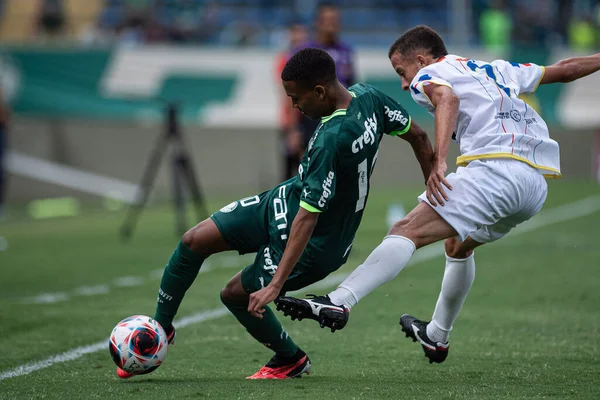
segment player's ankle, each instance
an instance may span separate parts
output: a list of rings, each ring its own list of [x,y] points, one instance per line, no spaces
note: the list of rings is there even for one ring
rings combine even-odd
[[[447,330],[440,327],[436,322],[432,320],[427,326],[427,335],[429,339],[435,342],[439,342],[444,343],[448,342],[450,330]]]
[[[358,301],[352,291],[344,287],[338,287],[337,289],[328,294],[329,299],[334,305],[341,306],[345,306],[349,309],[356,305]]]
[[[296,362],[306,355],[306,354],[303,350],[298,347],[295,353],[291,354],[287,353],[276,353],[277,358],[279,358],[279,359],[287,364],[295,363]]]

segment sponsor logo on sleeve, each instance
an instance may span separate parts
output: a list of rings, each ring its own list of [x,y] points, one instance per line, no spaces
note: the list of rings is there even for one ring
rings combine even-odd
[[[323,192],[317,204],[321,207],[325,207],[325,205],[327,200],[331,194],[331,188],[335,175],[333,171],[329,171],[327,178],[323,181],[322,188],[323,188]]]
[[[384,106],[385,112],[390,122],[394,122],[395,121],[399,122],[405,126],[408,122],[408,117],[403,114],[402,111],[398,110],[391,110],[388,106]]]
[[[357,153],[361,150],[367,145],[374,144],[376,140],[375,136],[377,132],[377,118],[374,112],[372,117],[367,119],[364,123],[365,130],[362,135],[353,141],[352,146],[352,152]]]

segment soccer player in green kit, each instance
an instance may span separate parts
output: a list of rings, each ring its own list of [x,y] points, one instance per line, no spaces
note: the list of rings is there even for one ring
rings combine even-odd
[[[172,322],[186,291],[194,281],[204,260],[212,254],[235,249],[241,254],[256,253],[255,261],[233,277],[221,292],[222,302],[254,338],[275,352],[273,358],[249,379],[283,379],[297,377],[310,371],[310,360],[283,329],[279,321],[267,304],[286,292],[302,288],[322,279],[346,263],[369,195],[369,179],[377,159],[379,145],[384,135],[399,136],[410,143],[425,177],[429,177],[433,151],[426,133],[413,122],[407,112],[395,101],[370,85],[358,84],[347,89],[337,80],[334,61],[325,51],[308,47],[295,53],[286,64],[281,75],[284,87],[294,106],[311,118],[321,120],[310,141],[297,176],[278,185],[274,189],[229,204],[185,233],[165,269],[160,286],[155,318],[165,329],[171,344],[174,340],[175,332]],[[118,377],[127,378],[133,375],[117,368]],[[329,312],[347,312],[330,308]]]

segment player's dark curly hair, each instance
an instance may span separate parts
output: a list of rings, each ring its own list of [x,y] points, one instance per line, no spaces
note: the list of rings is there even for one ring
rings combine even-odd
[[[281,74],[282,81],[292,81],[304,87],[311,88],[317,85],[323,85],[335,81],[336,75],[335,62],[328,53],[323,50],[315,48],[305,48],[295,53],[287,62]]]
[[[389,50],[388,56],[390,59],[396,51],[404,55],[414,54],[417,50],[423,50],[429,52],[433,58],[439,58],[448,54],[448,52],[442,39],[436,31],[425,25],[419,25],[408,30],[393,43]]]

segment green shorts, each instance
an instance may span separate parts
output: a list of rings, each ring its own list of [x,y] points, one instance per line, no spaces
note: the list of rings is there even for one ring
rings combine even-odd
[[[242,254],[257,252],[261,246],[269,243],[268,211],[270,192],[266,191],[258,195],[233,202],[225,206],[210,216],[217,227],[230,247]]]
[[[292,183],[288,181],[269,191],[231,203],[222,208],[211,216],[217,227],[230,247],[242,254],[257,252],[254,263],[242,270],[242,285],[250,293],[256,291],[269,284],[275,273],[284,251],[291,224],[298,209],[290,209],[286,200],[286,195],[290,195]],[[325,263],[303,262],[302,257],[284,284],[283,292],[300,289],[320,280],[341,266]]]
[[[278,251],[269,245],[265,245],[260,248],[253,263],[242,270],[241,278],[244,289],[249,293],[255,292],[268,285],[271,281],[276,271],[277,266],[281,259],[283,252]],[[284,284],[281,294],[303,288],[323,279],[333,271],[322,265],[314,265],[309,268],[298,266],[294,268]]]

